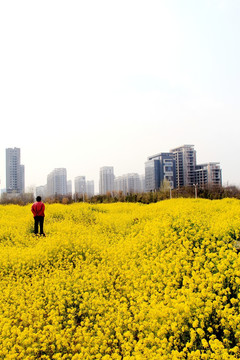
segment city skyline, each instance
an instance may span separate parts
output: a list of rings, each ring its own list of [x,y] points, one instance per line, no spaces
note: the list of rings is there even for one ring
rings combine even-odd
[[[200,2],[171,0],[131,1],[113,2],[108,0],[88,2],[81,2],[74,0],[69,5],[63,1],[42,1],[40,5],[29,0],[0,3],[0,44],[2,51],[0,62],[0,115],[1,121],[0,170],[1,188],[5,187],[5,165],[4,152],[6,148],[17,147],[22,149],[22,161],[25,166],[26,187],[44,184],[47,175],[55,168],[67,167],[69,178],[81,175],[93,180],[98,188],[98,172],[100,167],[114,165],[115,174],[134,173],[144,174],[144,163],[149,155],[167,151],[177,145],[193,143],[198,153],[197,162],[201,164],[208,162],[220,162],[223,174],[223,184],[240,186],[240,167],[236,166],[236,156],[240,151],[239,133],[240,97],[240,50],[238,44],[240,32],[240,3],[236,0],[204,0]]]
[[[113,166],[115,170],[117,168],[119,168],[115,164],[111,165],[101,165],[98,170],[97,168],[95,172],[91,172],[93,175],[91,179],[86,175],[84,174],[89,172],[87,170],[85,173],[81,172],[76,173],[72,172],[73,173],[70,173],[75,175],[70,175],[67,177],[73,181],[74,181],[75,177],[81,176],[85,176],[88,180],[93,180],[95,185],[95,189],[99,188],[99,170],[101,167],[108,166]],[[142,167],[141,171],[135,171],[131,169],[132,168],[128,166],[128,171],[124,171],[120,173],[116,171],[117,176],[122,176],[126,174],[137,172],[140,176],[141,175],[145,174],[145,165],[144,165],[147,160],[148,156],[149,158],[149,153],[148,153],[146,158],[142,163]],[[29,176],[26,182],[26,173],[28,176],[28,170],[25,164],[25,188],[29,188],[34,187],[41,186],[45,183],[34,183],[33,181],[29,181]],[[221,164],[221,168],[223,172],[223,185],[233,185],[240,186],[240,181],[239,179],[239,183],[232,183],[228,181],[228,180],[224,182],[224,179],[227,179],[228,177],[224,172],[221,161],[216,161]],[[1,189],[5,188],[6,186],[6,180],[5,182],[6,177],[4,173],[3,172],[1,178],[0,176],[1,185]],[[211,162],[206,157],[205,161],[200,162],[205,163],[214,162],[214,158]],[[69,174],[69,169],[67,165],[65,166],[59,166],[61,167],[65,167],[68,171]],[[47,174],[46,172],[46,180],[48,175],[52,170],[53,170],[52,168]],[[5,170],[6,166],[4,163],[4,168]],[[54,169],[58,168],[55,165]],[[170,151],[168,149],[166,152]],[[198,163],[200,163],[199,160]],[[22,153],[22,148],[21,151]],[[199,150],[198,153],[199,155]],[[97,191],[98,194],[98,190]]]
[[[74,190],[72,186],[73,182],[67,174],[67,168],[54,168],[47,176],[46,183],[32,187],[30,190],[26,189],[26,192],[35,192],[39,195],[44,197],[48,196],[74,194],[87,194],[92,197],[95,194],[103,194],[121,191],[125,194],[129,192],[141,192],[156,191],[163,185],[164,181],[168,181],[171,189],[178,188],[185,186],[195,186],[196,184],[201,187],[208,185],[222,185],[222,170],[219,162],[207,162],[203,164],[197,163],[197,152],[193,145],[184,145],[176,147],[168,152],[162,152],[148,157],[144,164],[145,165],[144,174],[128,173],[115,175],[114,166],[102,166],[99,170],[99,189],[96,191],[94,180],[87,180],[85,175],[78,175],[74,177]],[[4,190],[8,193],[21,193],[25,192],[25,166],[20,164],[21,154],[21,148],[6,148],[6,183],[9,186]]]

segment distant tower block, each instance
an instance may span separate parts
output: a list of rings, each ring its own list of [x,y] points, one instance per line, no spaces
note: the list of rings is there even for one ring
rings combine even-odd
[[[6,189],[7,193],[14,193],[19,194],[24,193],[25,189],[25,166],[20,164],[20,148],[7,148],[6,151]]]

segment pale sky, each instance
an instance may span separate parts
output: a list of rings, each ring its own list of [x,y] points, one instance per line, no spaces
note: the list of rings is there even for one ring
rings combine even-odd
[[[223,173],[223,184],[240,185],[240,168],[238,158],[240,151],[240,121],[240,45],[240,0],[210,0],[104,1],[44,1],[0,1],[0,117],[1,121],[0,166],[1,187],[5,188],[5,148],[10,147],[21,147],[21,163],[25,165],[26,186],[45,185],[48,173],[57,167],[67,167],[68,179],[74,180],[75,176],[85,175],[88,180],[95,180],[95,190],[98,190],[99,170],[101,166],[114,166],[115,176],[131,172],[144,173],[144,164],[148,156],[185,144],[194,144],[197,152],[197,162],[202,163],[215,161],[220,162]]]

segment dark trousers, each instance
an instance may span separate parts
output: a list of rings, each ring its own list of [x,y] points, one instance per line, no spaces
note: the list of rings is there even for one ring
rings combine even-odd
[[[35,216],[34,219],[34,233],[37,234],[38,232],[38,224],[40,224],[40,234],[45,234],[43,233],[43,229],[44,217],[42,216]]]

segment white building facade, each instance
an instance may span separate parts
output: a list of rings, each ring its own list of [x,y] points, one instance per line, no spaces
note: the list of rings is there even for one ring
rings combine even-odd
[[[84,195],[86,192],[86,177],[84,176],[77,176],[77,178],[76,176],[74,180],[75,190],[75,194],[82,195]]]
[[[173,155],[175,162],[176,182],[176,186],[177,188],[185,186],[192,186],[195,182],[195,178],[196,156],[196,152],[194,148],[194,145],[184,145],[179,147],[178,147],[171,150],[170,151]]]
[[[20,148],[7,148],[6,151],[6,189],[7,193],[13,193],[20,194],[25,192],[25,170],[24,165],[20,165]]]
[[[124,195],[129,194],[138,193],[142,192],[142,185],[141,180],[139,174],[135,173],[131,173],[116,177],[114,180],[114,191],[117,192],[122,192]]]
[[[46,196],[47,194],[47,185],[42,185],[44,186],[37,186],[36,189],[36,196],[40,196],[43,200]]]
[[[88,198],[90,198],[94,196],[94,181],[92,180],[88,180],[86,183],[86,193]]]
[[[113,193],[114,187],[114,168],[111,166],[105,166],[100,168],[100,172],[99,189],[99,193],[102,194]]]
[[[139,192],[143,192],[142,193],[146,191],[145,188],[145,174],[141,174],[140,177],[140,181],[141,191]]]
[[[67,172],[66,168],[55,168],[47,177],[47,196],[59,196],[66,195],[67,193]]]
[[[68,180],[67,183],[67,195],[72,196],[72,180]]]

